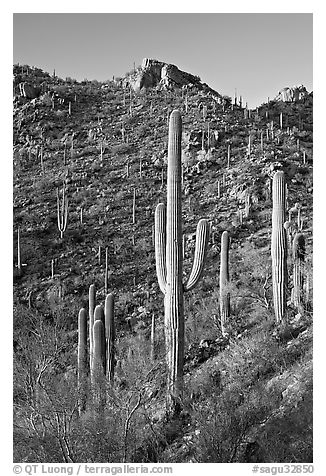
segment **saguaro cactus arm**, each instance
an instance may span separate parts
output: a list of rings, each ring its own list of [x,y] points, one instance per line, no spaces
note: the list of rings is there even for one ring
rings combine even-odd
[[[195,287],[200,279],[204,268],[205,259],[209,237],[209,225],[208,220],[202,219],[198,222],[196,234],[196,241],[194,259],[192,270],[188,280],[184,287],[184,291],[189,291]]]
[[[161,203],[157,205],[155,213],[155,247],[156,267],[157,275],[159,286],[164,295],[166,291],[166,209],[164,204]]]

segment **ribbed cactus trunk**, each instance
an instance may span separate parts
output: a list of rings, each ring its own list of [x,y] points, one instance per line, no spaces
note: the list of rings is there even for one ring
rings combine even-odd
[[[293,267],[293,290],[292,299],[294,304],[298,311],[302,311],[303,292],[304,276],[304,270],[305,248],[305,240],[303,234],[297,233],[294,238],[292,247]]]
[[[286,231],[284,227],[284,224],[286,220],[285,199],[286,190],[284,172],[278,170],[273,177],[273,200],[272,223],[271,255],[272,259],[273,296],[275,317],[277,322],[286,322],[287,302],[287,246]]]
[[[105,305],[105,327],[106,349],[106,360],[107,364],[106,367],[106,371],[109,382],[113,383],[114,378],[115,350],[115,335],[114,312],[114,295],[111,293],[106,296]]]
[[[20,235],[20,229],[18,226],[17,237],[17,263],[18,273],[20,276],[22,271],[21,256],[21,252]]]
[[[220,312],[221,330],[223,336],[227,335],[227,326],[230,314],[230,294],[228,289],[229,283],[229,235],[227,231],[223,231],[221,238],[221,244],[220,267]]]
[[[83,308],[79,311],[78,322],[78,382],[78,391],[79,395],[78,404],[78,409],[79,415],[85,410],[86,404],[86,396],[87,398],[86,389],[87,360],[87,311]]]
[[[170,119],[168,151],[167,194],[167,217],[166,240],[166,282],[165,305],[165,328],[166,348],[168,371],[168,406],[172,405],[181,398],[183,387],[183,367],[184,345],[184,305],[182,275],[183,270],[182,249],[182,219],[181,196],[181,114],[175,111],[171,115]]]
[[[93,401],[96,406],[97,410],[101,410],[105,402],[105,382],[106,360],[105,326],[104,323],[104,312],[102,306],[96,306],[94,313],[93,338],[93,353],[91,373],[91,381]]]
[[[94,343],[93,334],[94,316],[96,293],[95,285],[93,283],[89,288],[89,361],[90,369],[92,369],[92,363],[93,351]]]
[[[176,413],[180,408],[183,390],[184,329],[184,302],[183,293],[193,288],[198,282],[202,273],[209,233],[209,226],[207,220],[200,220],[197,227],[197,233],[194,263],[188,282],[184,287],[182,280],[183,262],[182,237],[181,171],[181,142],[182,124],[180,112],[176,110],[171,113],[169,127],[168,158],[167,189],[167,214],[163,203],[158,204],[155,214],[155,246],[157,275],[160,288],[165,296],[164,302],[165,308],[165,334],[167,369],[167,407],[168,413]]]

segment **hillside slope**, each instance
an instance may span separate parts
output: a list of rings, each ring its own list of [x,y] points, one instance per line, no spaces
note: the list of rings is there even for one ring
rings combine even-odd
[[[14,267],[14,355],[15,461],[36,462],[92,461],[173,462],[308,462],[312,460],[312,270],[312,95],[293,103],[274,101],[250,111],[222,96],[218,97],[194,87],[166,90],[155,87],[137,94],[114,81],[109,82],[62,80],[36,69],[14,65],[14,266],[17,262],[17,229],[20,237],[21,271]],[[166,421],[164,414],[164,372],[163,297],[157,284],[153,238],[154,213],[157,203],[166,201],[166,175],[168,119],[173,109],[180,109],[183,119],[183,226],[185,237],[184,274],[189,276],[194,250],[194,234],[199,218],[207,218],[211,224],[211,234],[204,275],[199,285],[186,298],[185,408],[178,421]],[[88,308],[88,288],[93,283],[97,288],[97,304],[105,300],[105,248],[108,252],[108,290],[116,295],[116,381],[114,389],[109,388],[106,406],[99,416],[90,406],[81,419],[76,416],[76,378],[77,318],[80,307]],[[277,169],[285,171],[288,191],[287,208],[292,210],[292,226],[288,233],[291,241],[297,228],[305,235],[306,250],[304,308],[300,312],[289,302],[290,332],[275,325],[272,304],[270,247],[271,237],[271,177]],[[227,340],[221,335],[218,298],[220,238],[225,229],[231,236],[230,265],[231,316]],[[61,240],[57,224],[57,187],[61,201],[63,184],[69,201],[67,225]],[[149,355],[151,322],[153,313],[156,321],[156,357],[154,364]],[[31,85],[29,98],[23,97],[22,82]],[[292,258],[289,252],[288,264],[291,288]],[[140,394],[142,403],[132,413]]]

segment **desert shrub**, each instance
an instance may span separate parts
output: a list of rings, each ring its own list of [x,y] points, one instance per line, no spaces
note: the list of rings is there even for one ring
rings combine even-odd
[[[312,429],[313,411],[312,382],[310,382],[302,398],[298,405],[285,414],[280,414],[270,422],[266,426],[259,439],[259,446],[264,449],[265,461],[272,462],[299,462],[306,463],[313,462],[313,433]]]
[[[298,338],[296,346],[291,345],[291,350],[285,345],[280,345],[267,328],[244,337],[238,342],[232,342],[230,347],[202,366],[187,385],[187,390],[196,396],[190,401],[194,426],[197,430],[195,458],[200,462],[276,462],[278,457],[283,462],[311,461],[311,440],[312,436],[311,425],[311,377],[308,365],[300,367],[297,363],[300,353],[304,363],[310,361],[309,345]],[[292,374],[296,375],[295,381],[299,388],[291,390]],[[282,409],[283,389],[289,389],[290,395],[284,395],[284,404],[286,411]]]
[[[133,147],[129,144],[126,144],[122,143],[124,144],[119,144],[111,147],[111,152],[113,156],[116,155],[124,155],[132,152],[133,151]]]
[[[194,293],[190,296],[186,297],[185,306],[185,316],[186,320],[185,329],[185,344],[188,346],[193,343],[198,343],[203,339],[215,339],[219,333],[218,304],[218,294],[215,292],[204,299],[198,299]]]
[[[261,387],[249,392],[245,389],[239,387],[236,389],[227,389],[221,394],[211,399],[209,405],[199,403],[195,412],[195,416],[197,435],[194,440],[195,457],[198,462],[215,463],[226,463],[239,462],[243,461],[243,449],[252,429],[257,425],[262,423],[273,407],[273,400],[270,394]]]

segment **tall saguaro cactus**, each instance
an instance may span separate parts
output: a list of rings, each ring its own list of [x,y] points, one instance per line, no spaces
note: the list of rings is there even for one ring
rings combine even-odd
[[[115,351],[114,347],[115,339],[114,311],[114,295],[111,293],[106,296],[104,313],[105,315],[105,328],[106,350],[106,371],[109,382],[113,382],[114,376],[114,357]]]
[[[188,291],[195,287],[201,276],[203,269],[209,234],[209,225],[206,219],[199,220],[197,231],[194,261],[190,277],[185,285],[182,281],[183,264],[182,251],[182,216],[181,193],[181,143],[182,125],[181,114],[177,109],[170,114],[169,131],[168,154],[167,191],[167,212],[163,203],[158,204],[155,214],[155,248],[157,276],[160,288],[164,295],[165,315],[165,335],[167,367],[168,371],[167,380],[167,409],[169,413],[173,413],[178,409],[183,390],[184,329],[184,292]]]
[[[96,298],[96,289],[94,284],[91,284],[89,288],[89,347],[90,351],[89,354],[90,364],[90,368],[92,368],[93,347],[94,347],[93,331],[94,319],[95,302]]]
[[[230,315],[230,294],[228,289],[229,279],[229,234],[227,231],[223,231],[221,238],[221,246],[220,269],[220,311],[221,329],[223,337],[228,333],[226,329],[228,320]]]
[[[104,379],[105,373],[105,329],[103,321],[99,318],[100,319],[95,319],[93,329],[94,346],[93,353],[92,365],[91,374],[91,383],[93,398],[94,403],[100,408],[103,408],[103,404],[105,403],[105,383]]]
[[[273,177],[273,192],[272,229],[271,249],[272,265],[273,297],[275,317],[277,322],[286,322],[287,285],[287,246],[286,231],[284,227],[284,224],[286,220],[285,199],[286,192],[284,172],[278,170]]]
[[[106,366],[106,351],[105,334],[104,311],[102,306],[98,305],[95,309],[94,314],[93,337],[93,352],[92,371],[93,373],[97,372],[101,370],[101,373],[105,374]],[[98,324],[101,323],[101,326]]]
[[[21,259],[21,253],[20,236],[20,229],[18,226],[17,237],[17,266],[19,274],[21,274],[22,270]]]
[[[294,238],[292,247],[293,269],[293,292],[292,297],[293,303],[300,312],[302,305],[303,286],[304,276],[303,272],[305,255],[305,241],[303,233],[297,233]]]

